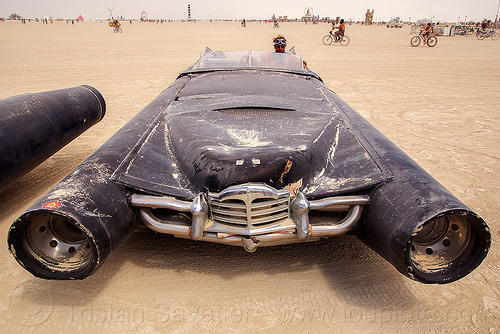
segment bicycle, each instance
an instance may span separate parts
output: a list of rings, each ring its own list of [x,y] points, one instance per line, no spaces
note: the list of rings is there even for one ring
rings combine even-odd
[[[420,32],[418,36],[413,36],[410,41],[410,44],[414,47],[418,47],[422,41],[425,43],[430,47],[434,47],[436,45],[438,41],[436,36],[429,36],[427,39],[427,41],[425,41],[424,37]]]
[[[490,38],[493,40],[498,40],[500,37],[500,36],[495,30],[483,31],[482,29],[478,29],[476,35],[476,36],[478,40],[482,40],[486,38]]]
[[[466,25],[462,25],[460,26],[456,26],[454,30],[454,35],[468,36],[474,33],[475,29],[473,27]]]
[[[109,22],[109,26],[113,28],[113,32],[116,33],[121,33],[122,31],[121,25],[118,21],[118,23],[113,22],[115,21],[110,21],[112,22]]]
[[[280,27],[279,23],[276,21],[275,20],[273,27],[274,28],[275,28],[279,29]]]
[[[338,37],[338,40],[334,35],[333,30],[331,30],[328,34],[323,37],[322,41],[324,45],[331,45],[333,41],[333,43],[338,43],[343,46],[347,46],[350,42],[350,38],[347,35],[343,34]]]

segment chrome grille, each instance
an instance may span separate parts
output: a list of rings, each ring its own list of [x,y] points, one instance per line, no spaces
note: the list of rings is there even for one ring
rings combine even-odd
[[[227,190],[218,194],[213,193],[209,194],[209,202],[212,222],[216,225],[222,225],[235,228],[248,229],[253,229],[266,228],[279,225],[289,220],[289,193],[286,189],[278,191],[271,187],[264,185],[245,185],[226,189]]]

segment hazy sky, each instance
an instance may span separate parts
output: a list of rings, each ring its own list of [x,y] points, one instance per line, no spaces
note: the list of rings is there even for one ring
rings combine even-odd
[[[304,2],[293,0],[254,0],[250,1],[234,0],[0,0],[0,17],[7,17],[14,12],[26,18],[32,18],[44,16],[51,16],[55,18],[74,18],[81,14],[85,19],[106,19],[109,15],[109,8],[113,8],[113,17],[124,16],[125,18],[138,19],[144,10],[150,18],[187,19],[187,5],[191,4],[191,16],[195,19],[209,19],[226,18],[239,19],[243,18],[250,19],[256,18],[263,19],[271,18],[273,14],[277,16],[287,16],[291,18],[300,18],[304,13],[304,9],[308,6],[312,7],[315,15],[334,17],[338,16],[348,19],[364,19],[367,8],[374,9],[374,20],[387,20],[398,16],[405,20],[416,20],[429,17],[437,21],[444,21],[455,22],[459,17],[462,21],[467,14],[467,19],[479,21],[485,18],[495,20],[500,0],[361,0],[357,1],[343,0],[308,0]]]

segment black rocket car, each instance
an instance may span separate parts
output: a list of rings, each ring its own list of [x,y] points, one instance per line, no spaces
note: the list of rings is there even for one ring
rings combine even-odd
[[[395,266],[403,274],[423,283],[448,283],[464,277],[480,264],[488,252],[491,236],[485,222],[435,180],[324,84],[319,76],[305,67],[301,57],[291,53],[281,54],[256,51],[213,52],[207,49],[193,66],[182,72],[174,82],[86,160],[15,221],[9,230],[8,241],[11,252],[21,265],[36,276],[52,279],[83,279],[97,270],[108,256],[122,244],[141,222],[152,230],[181,238],[240,246],[251,253],[260,247],[313,241],[351,232]]]

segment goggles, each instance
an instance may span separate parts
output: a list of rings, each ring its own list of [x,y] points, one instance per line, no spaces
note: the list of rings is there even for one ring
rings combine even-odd
[[[277,38],[279,39],[274,40],[274,45],[286,45],[286,40],[282,38]]]

